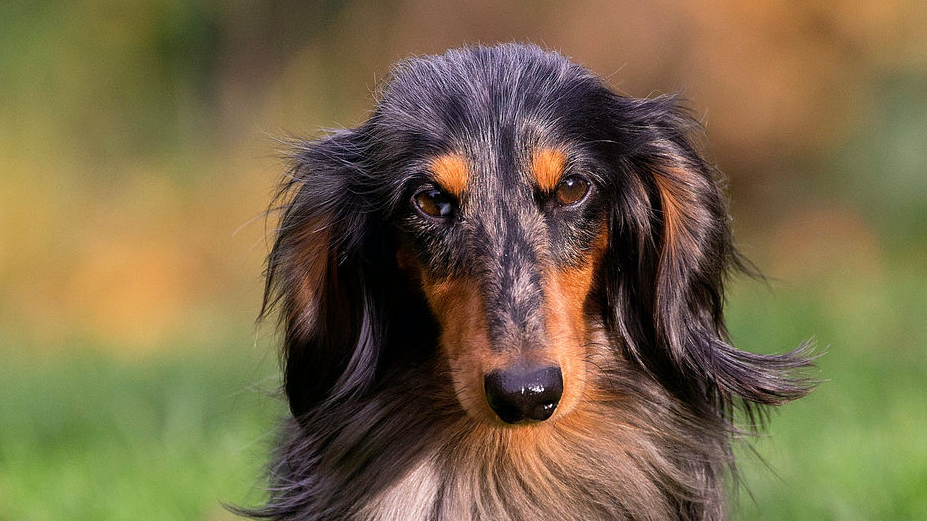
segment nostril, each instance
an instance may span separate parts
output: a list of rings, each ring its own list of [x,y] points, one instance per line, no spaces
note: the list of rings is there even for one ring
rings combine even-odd
[[[524,421],[542,421],[548,419],[553,413],[562,395],[563,386],[561,369],[552,366],[538,369],[516,369],[493,371],[484,377],[484,387],[488,404],[504,422],[515,424]]]

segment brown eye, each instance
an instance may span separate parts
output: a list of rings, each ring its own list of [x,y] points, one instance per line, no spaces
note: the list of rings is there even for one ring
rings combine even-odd
[[[571,205],[576,203],[582,199],[588,191],[589,187],[589,182],[585,179],[581,177],[571,175],[560,181],[555,190],[555,195],[556,199],[560,205]]]
[[[439,190],[433,189],[426,189],[416,194],[413,199],[416,207],[422,212],[429,216],[441,218],[448,218],[452,216],[455,208],[455,202],[453,197]]]

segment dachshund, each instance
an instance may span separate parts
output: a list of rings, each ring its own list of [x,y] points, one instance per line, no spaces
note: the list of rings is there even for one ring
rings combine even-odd
[[[702,156],[694,140],[700,126],[674,95],[639,100],[616,94],[602,79],[557,53],[515,43],[454,49],[442,55],[411,58],[394,67],[369,118],[356,128],[336,130],[317,140],[292,142],[291,165],[276,199],[281,218],[267,263],[263,316],[277,311],[283,336],[283,388],[290,407],[271,469],[268,501],[244,514],[273,520],[717,520],[726,518],[725,488],[736,476],[731,443],[763,426],[768,408],[801,397],[813,388],[805,373],[814,361],[806,344],[778,356],[754,354],[732,347],[723,321],[723,287],[729,273],[751,270],[733,246],[722,176]]]

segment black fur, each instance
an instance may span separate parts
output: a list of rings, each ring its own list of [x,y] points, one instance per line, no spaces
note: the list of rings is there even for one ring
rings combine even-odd
[[[781,355],[756,355],[730,346],[723,322],[723,283],[729,270],[742,268],[730,236],[729,219],[718,173],[700,157],[690,137],[697,124],[673,97],[632,99],[615,94],[597,77],[559,55],[533,46],[509,44],[453,50],[443,55],[412,59],[397,65],[370,118],[358,127],[295,145],[290,172],[280,192],[283,214],[268,264],[264,316],[277,306],[284,332],[285,391],[292,411],[272,469],[269,503],[247,514],[268,519],[723,519],[724,473],[733,467],[730,445],[735,409],[741,405],[754,425],[763,421],[753,414],[804,395],[810,386],[792,371],[810,364],[803,348]],[[576,414],[595,427],[591,433],[565,420],[540,424],[543,446],[530,445],[517,428],[481,423],[468,415],[455,393],[439,340],[442,326],[419,285],[397,261],[397,252],[409,252],[429,277],[463,277],[479,281],[491,340],[496,346],[519,341],[544,343],[549,334],[538,317],[547,296],[541,265],[569,268],[579,263],[605,227],[607,246],[585,308],[590,336],[586,356],[590,385],[605,393],[586,397]],[[457,201],[461,212],[448,221],[422,218],[408,201],[428,183],[427,159],[451,151],[462,151],[475,166],[471,189]],[[593,183],[587,199],[577,208],[555,208],[548,193],[529,190],[524,155],[537,145],[564,146],[569,151],[568,171],[580,172]]]

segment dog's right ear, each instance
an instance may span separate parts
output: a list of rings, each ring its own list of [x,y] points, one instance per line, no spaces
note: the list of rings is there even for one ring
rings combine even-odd
[[[365,191],[357,189],[369,175],[365,170],[365,134],[358,130],[342,130],[317,141],[296,143],[292,154],[290,168],[277,196],[275,206],[282,214],[273,247],[267,259],[265,292],[261,318],[277,308],[285,336],[283,349],[284,387],[293,415],[298,418],[324,400],[341,399],[363,391],[373,378],[383,329],[379,316],[377,290],[371,282],[382,277],[370,272],[383,264],[373,258],[383,251],[382,234],[375,230],[377,220],[371,218],[371,203],[364,200]]]

